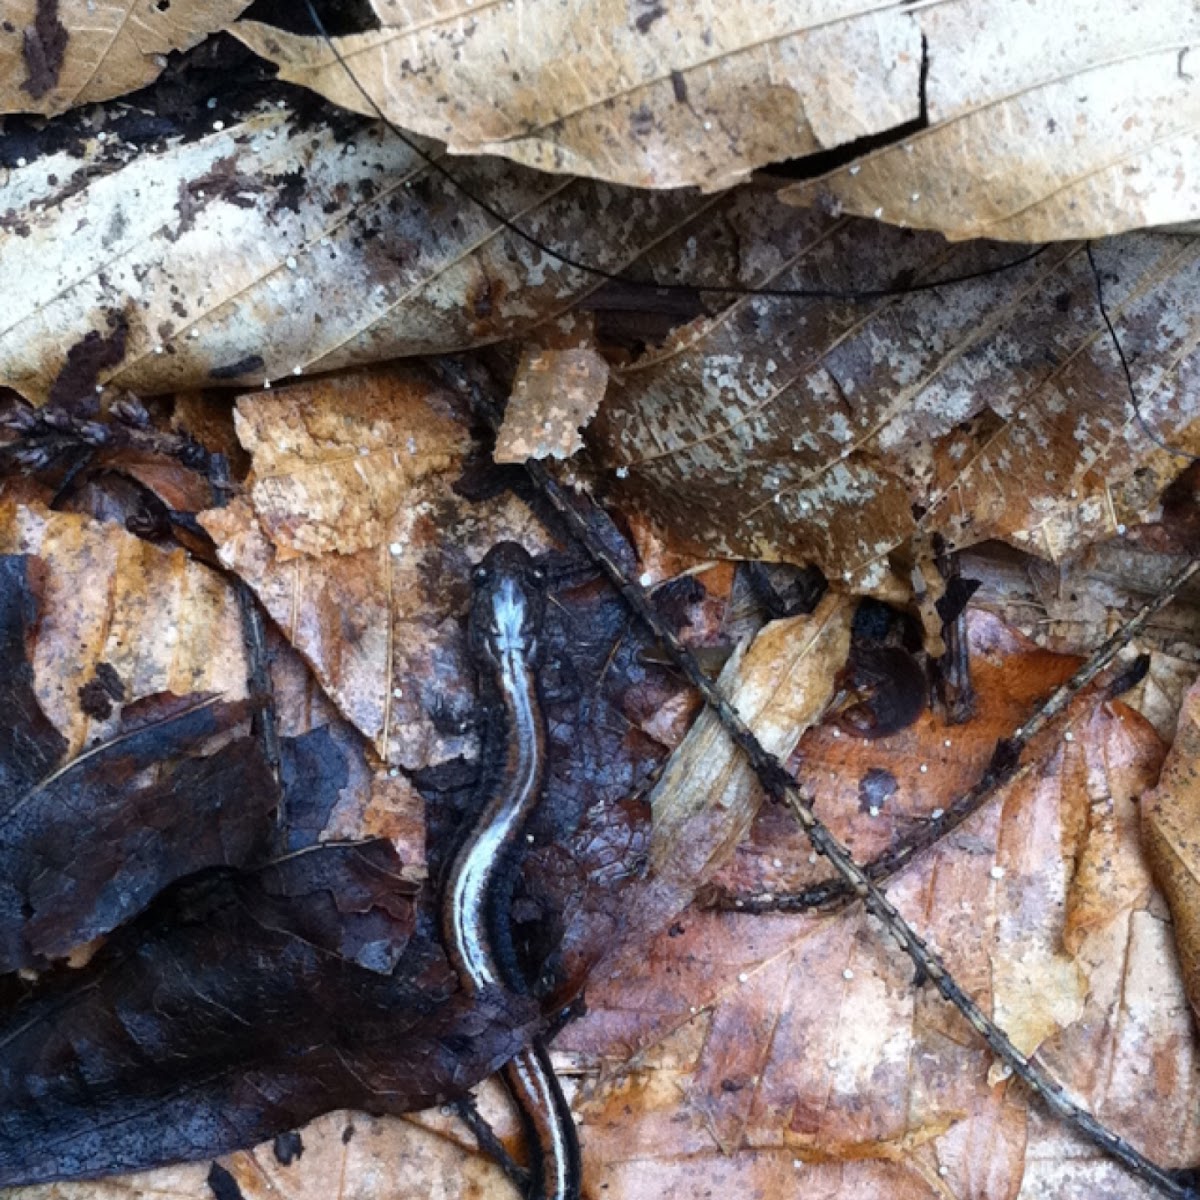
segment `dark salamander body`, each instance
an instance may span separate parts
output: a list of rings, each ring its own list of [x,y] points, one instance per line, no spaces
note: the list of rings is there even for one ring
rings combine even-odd
[[[457,852],[447,877],[442,907],[442,932],[447,951],[465,989],[473,993],[492,988],[525,994],[529,989],[518,968],[512,946],[506,884],[522,845],[525,826],[541,797],[546,757],[546,728],[538,693],[536,673],[545,604],[544,578],[524,548],[509,541],[495,545],[476,569],[468,635],[484,693],[491,698],[504,733],[502,767],[484,774],[486,792],[480,815]],[[529,1140],[531,1176],[530,1200],[578,1200],[580,1193],[580,1156],[575,1126],[540,1037],[502,1068],[504,1080],[521,1114]]]

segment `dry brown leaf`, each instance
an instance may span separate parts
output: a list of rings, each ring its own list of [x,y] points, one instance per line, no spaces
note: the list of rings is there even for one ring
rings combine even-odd
[[[891,1197],[1144,1194],[1122,1171],[1042,1117],[1023,1089],[990,1074],[992,1055],[931,989],[914,988],[911,963],[860,914],[761,917],[689,910],[639,958],[625,958],[620,976],[592,980],[588,1015],[561,1039],[590,1070],[578,1101],[591,1187],[612,1198],[695,1196],[699,1180],[727,1195]],[[1188,1013],[1156,896],[1138,846],[1136,797],[1157,775],[1163,747],[1149,726],[1121,705],[1077,711],[1066,741],[1061,724],[1042,743],[1033,770],[889,886],[891,899],[944,956],[958,979],[1103,1120],[1169,1164],[1186,1165],[1200,1152],[1200,1122],[1191,1098],[1200,1069]],[[974,623],[985,718],[955,729],[942,728],[930,717],[896,737],[859,745],[819,727],[802,741],[802,779],[823,814],[862,858],[879,848],[870,826],[898,829],[957,794],[961,766],[1011,728],[1007,717],[1029,691],[1024,670],[1051,680],[1074,665],[1021,642],[985,616]],[[804,869],[801,846],[774,837],[787,816],[764,809],[756,841],[776,875]],[[860,810],[862,785],[885,771],[895,782],[881,819]]]
[[[218,545],[222,560],[249,583],[288,640],[300,651],[335,704],[389,762],[415,768],[463,753],[470,734],[445,731],[473,705],[457,620],[467,606],[470,567],[497,539],[514,538],[534,550],[548,545],[546,533],[523,505],[509,495],[475,505],[451,491],[472,444],[465,417],[419,372],[394,369],[341,377],[268,394],[243,395],[238,402],[239,431],[254,460],[248,498],[203,515],[202,521]]]
[[[764,164],[809,154],[916,119],[920,112],[921,31],[900,7],[865,9],[839,0],[767,6],[747,0],[710,7],[602,0],[566,6],[538,0],[471,8],[440,0],[415,8],[387,0],[374,0],[381,30],[335,39],[339,54],[380,109],[395,123],[445,142],[454,154],[497,154],[541,170],[589,176],[640,187],[699,186],[707,192],[730,186]],[[249,47],[278,65],[283,78],[312,88],[344,107],[373,116],[376,112],[326,43],[246,20],[233,30]]]
[[[467,202],[396,137],[374,122],[331,128],[271,106],[194,140],[137,146],[92,138],[78,151],[56,150],[0,175],[0,267],[7,286],[0,318],[0,382],[40,404],[57,384],[73,398],[106,383],[147,395],[218,383],[251,383],[412,354],[450,351],[518,335],[571,306],[596,286],[596,279],[547,258]],[[550,240],[604,269],[618,271],[702,206],[694,195],[642,195],[579,181],[551,179],[494,160],[457,166],[464,182]],[[91,336],[93,370],[83,379],[70,354]]]
[[[1196,764],[1200,746],[1200,686],[1193,686],[1186,696],[1180,715],[1177,734],[1157,787],[1144,798],[1142,806],[1144,844],[1152,870],[1169,903],[1187,991],[1193,1010],[1200,1016],[1200,796]]]
[[[594,416],[603,398],[609,375],[608,363],[594,349],[580,347],[567,349],[528,349],[522,354],[501,428],[498,433],[493,458],[500,463],[522,463],[531,458],[569,458],[584,447],[580,431]]]
[[[938,533],[955,547],[997,537],[1051,559],[1147,518],[1179,461],[1152,442],[1136,419],[1116,354],[1096,307],[1095,282],[1081,247],[1053,247],[1023,266],[944,291],[913,294],[856,306],[749,298],[677,331],[662,348],[613,374],[605,402],[588,435],[612,473],[612,493],[618,502],[643,508],[695,553],[812,562],[862,588],[881,588],[893,553]],[[1200,449],[1196,379],[1200,364],[1200,243],[1164,236],[1130,235],[1099,248],[1106,294],[1125,352],[1134,358],[1141,415],[1160,438],[1193,452]],[[978,264],[978,247],[948,249],[909,234],[806,214],[789,224],[749,202],[722,215],[735,232],[755,226],[756,284],[791,287],[846,278],[846,263],[855,263],[857,278],[944,277]]]
[[[110,732],[119,722],[119,709],[104,721],[85,713],[78,690],[93,679],[98,665],[108,663],[124,686],[127,701],[164,691],[181,695],[212,691],[231,701],[245,697],[247,676],[240,615],[232,591],[221,578],[179,549],[164,549],[137,538],[116,525],[9,501],[0,503],[0,553],[36,554],[47,563],[47,590],[33,658],[39,704],[68,741],[71,755]]]
[[[1200,209],[1200,75],[1192,63],[1200,36],[1200,10],[1189,0],[1163,0],[1134,14],[1122,0],[1046,0],[1014,6],[1003,0],[968,0],[911,9],[928,48],[928,70],[922,85],[928,126],[813,181],[793,185],[784,197],[802,206],[813,204],[906,226],[940,230],[952,238],[991,238],[1030,242],[1104,236],[1142,227],[1194,221]]]
[[[0,0],[0,112],[35,112],[52,116],[76,105],[99,102],[151,84],[167,64],[167,54],[188,49],[235,20],[248,5],[250,0],[171,0],[167,3],[147,3],[141,0]]]

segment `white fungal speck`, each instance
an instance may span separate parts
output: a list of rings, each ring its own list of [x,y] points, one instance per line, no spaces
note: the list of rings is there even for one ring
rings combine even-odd
[[[919,767],[920,773],[924,774],[928,772],[928,765],[923,763]]]
[[[853,979],[854,973],[851,968],[848,967],[843,970],[842,975],[844,979],[848,981]]]
[[[534,840],[534,834],[526,834],[525,839],[528,844],[533,844]]]
[[[803,1160],[795,1157],[792,1161],[793,1169],[799,1170],[803,1168],[804,1164]]]
[[[193,327],[190,331],[189,335],[193,340],[200,338],[200,332],[198,328]]]
[[[746,972],[740,972],[738,975],[738,982],[744,984],[748,981],[749,977]]]
[[[403,552],[403,546],[398,542],[392,542],[389,546],[389,553],[394,557],[400,556]]]
[[[920,192],[914,192],[911,194],[910,201],[913,203],[917,203],[920,198]]]
[[[295,365],[292,370],[292,374],[295,376],[300,376],[303,372],[303,368],[299,365]]]
[[[1074,735],[1072,731],[1069,730],[1064,733],[1064,740],[1068,742],[1074,742]]]
[[[298,265],[296,258],[290,254],[285,260],[285,266],[290,270],[296,270]]]
[[[835,727],[832,731],[832,735],[835,739],[841,737],[841,731]]]
[[[262,386],[264,390],[269,390],[271,387],[271,381],[268,379],[264,379]]]
[[[160,345],[156,345],[153,349],[153,354],[160,355],[166,352],[164,347]]]
[[[22,157],[18,157],[16,164],[17,168],[22,168],[26,166],[27,162],[26,158]]]
[[[643,572],[639,577],[638,583],[644,588],[646,588],[650,586],[652,582],[652,575],[648,572]]]
[[[874,219],[879,219],[883,216],[883,211],[882,207],[877,207],[874,211]]]
[[[952,743],[951,744],[951,739],[947,738],[943,740],[943,745],[947,748],[951,747]]]
[[[880,814],[880,810],[879,806],[875,805],[871,805],[868,810],[870,817],[878,817]]]
[[[808,856],[808,860],[809,864],[815,864],[818,860],[818,856],[816,852],[811,852]]]
[[[997,865],[991,868],[989,873],[992,879],[999,880],[1005,876],[1006,872],[1004,867]]]
[[[212,124],[213,131],[220,132],[225,128],[225,123],[221,120],[217,119]]]
[[[615,474],[618,479],[624,479],[628,477],[629,471],[626,466],[618,466],[615,470]]]
[[[1123,523],[1119,523],[1116,527],[1116,531],[1119,536],[1123,536],[1127,531],[1127,526]]]
[[[711,131],[712,127],[712,122],[707,120],[703,122],[703,127],[706,132]]]
[[[403,697],[403,689],[400,687],[396,687],[392,689],[392,694],[393,698],[399,699]]]
[[[854,163],[849,168],[849,173],[851,176],[855,176],[860,173],[861,168],[860,164]]]
[[[930,815],[932,820],[940,820],[944,815],[944,809],[938,808],[933,809]]]
[[[388,776],[394,778],[399,776],[400,772],[398,767],[392,766],[388,771]]]
[[[782,866],[782,862],[780,858],[775,858],[772,860],[772,864],[775,869],[780,869]]]

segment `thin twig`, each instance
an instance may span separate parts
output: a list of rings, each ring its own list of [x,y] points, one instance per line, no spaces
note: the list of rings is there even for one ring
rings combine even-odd
[[[891,877],[960,826],[994,796],[999,789],[1016,781],[1031,768],[1018,763],[1029,742],[1065,711],[1070,701],[1092,683],[1174,598],[1200,568],[1200,559],[1191,559],[1170,577],[1159,593],[1107,639],[1068,680],[1058,687],[1010,737],[999,742],[980,780],[937,815],[925,818],[920,827],[861,868],[865,875],[876,884]],[[738,897],[719,894],[713,898],[713,907],[750,913],[793,912],[840,907],[858,898],[855,890],[844,877],[820,882],[793,893]]]
[[[839,876],[911,958],[919,979],[928,980],[971,1024],[995,1055],[1061,1118],[1107,1154],[1121,1162],[1135,1176],[1176,1200],[1195,1200],[1195,1193],[1098,1121],[1035,1062],[1022,1053],[949,974],[940,957],[927,946],[843,846],[813,812],[812,802],[777,758],[766,750],[714,682],[706,677],[691,653],[654,609],[645,592],[625,576],[580,510],[589,508],[595,501],[562,488],[540,461],[530,459],[525,466],[532,480],[632,609],[661,642],[676,665],[719,719],[725,731],[746,757],[764,789],[777,800],[786,803],[807,834],[815,851],[829,860]],[[1027,741],[1069,702],[1071,682],[1081,688],[1105,667],[1118,650],[1115,636],[1014,735]],[[494,429],[498,423],[496,409],[481,387],[457,368],[447,365],[441,372],[465,386],[477,410]],[[1180,585],[1200,568],[1200,562],[1192,562],[1180,575]],[[1149,616],[1134,619],[1139,630]]]
[[[259,703],[251,726],[274,782],[279,799],[275,815],[274,829],[275,853],[280,855],[286,851],[288,816],[282,780],[282,753],[278,727],[276,699],[270,675],[265,623],[262,608],[252,589],[240,576],[230,574],[229,579],[237,601],[243,629],[243,640],[247,658],[247,681],[251,694]],[[227,495],[232,489],[227,461],[223,455],[214,454],[209,457],[209,477],[213,484],[216,507],[224,507]]]
[[[474,1136],[481,1151],[494,1161],[522,1195],[527,1192],[530,1182],[530,1172],[513,1159],[488,1122],[479,1112],[472,1096],[467,1096],[453,1102],[452,1108]]]

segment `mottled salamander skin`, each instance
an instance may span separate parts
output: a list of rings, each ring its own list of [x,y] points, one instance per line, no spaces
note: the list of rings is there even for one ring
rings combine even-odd
[[[538,693],[536,673],[545,605],[544,577],[523,547],[509,541],[495,545],[476,569],[468,635],[484,692],[491,696],[504,729],[504,759],[498,770],[483,771],[486,792],[480,816],[459,848],[447,877],[442,906],[442,931],[446,949],[464,988],[473,995],[490,987],[523,994],[528,991],[512,950],[504,883],[521,848],[524,829],[541,796],[546,762],[546,727]],[[504,1080],[520,1112],[530,1146],[531,1183],[528,1200],[579,1200],[581,1165],[575,1125],[541,1039],[537,1039],[503,1068]]]

